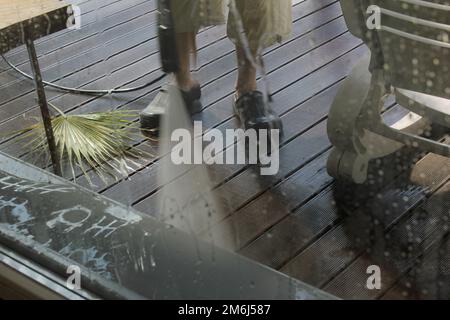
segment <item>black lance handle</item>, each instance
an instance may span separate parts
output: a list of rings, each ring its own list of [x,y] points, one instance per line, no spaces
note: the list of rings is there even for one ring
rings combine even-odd
[[[158,0],[158,36],[160,49],[160,53],[162,68],[165,73],[174,73],[178,72],[179,68],[179,62],[176,43],[174,22],[173,17],[171,11],[171,5],[170,0]]]

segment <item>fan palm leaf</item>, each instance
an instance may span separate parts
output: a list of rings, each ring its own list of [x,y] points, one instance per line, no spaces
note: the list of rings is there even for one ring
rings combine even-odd
[[[106,184],[107,176],[117,179],[128,176],[130,165],[136,165],[135,159],[145,156],[154,156],[133,146],[138,138],[142,138],[141,130],[136,122],[132,121],[138,116],[138,112],[130,110],[121,110],[93,113],[82,115],[71,115],[63,113],[57,106],[50,105],[60,114],[52,119],[52,124],[56,143],[62,163],[68,166],[72,179],[76,179],[78,168],[92,186],[88,172],[91,168]],[[44,155],[48,155],[48,148],[44,124],[40,122],[17,132],[23,134],[16,139],[23,142],[23,147],[30,150],[30,154],[40,158]]]

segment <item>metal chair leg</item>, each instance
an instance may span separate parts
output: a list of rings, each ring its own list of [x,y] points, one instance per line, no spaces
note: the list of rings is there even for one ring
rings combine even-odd
[[[45,92],[38,60],[33,40],[31,36],[28,31],[25,31],[26,40],[25,38],[27,48],[31,66],[34,76],[36,89],[38,97],[38,100],[45,129],[48,145],[53,166],[54,173],[57,175],[62,176],[62,172],[58,152],[56,145],[51,119]]]

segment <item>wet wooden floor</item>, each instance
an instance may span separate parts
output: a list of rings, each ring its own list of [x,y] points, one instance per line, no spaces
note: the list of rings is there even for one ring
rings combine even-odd
[[[293,1],[294,28],[293,37],[281,45],[266,49],[265,61],[274,101],[273,108],[283,119],[285,130],[280,157],[280,171],[275,177],[263,178],[255,175],[253,169],[243,165],[210,167],[216,192],[227,199],[229,211],[214,227],[214,232],[223,232],[222,224],[233,225],[233,232],[224,236],[234,238],[241,254],[342,298],[375,299],[450,298],[450,247],[448,237],[450,198],[450,159],[406,149],[400,153],[373,163],[371,183],[356,187],[336,182],[326,174],[326,162],[331,146],[326,134],[327,113],[340,84],[367,49],[347,31],[338,1],[332,0]],[[79,0],[83,14],[81,30],[62,32],[40,40],[37,47],[44,78],[64,85],[99,89],[123,86],[137,86],[161,75],[155,29],[155,2],[147,0]],[[231,106],[236,69],[232,43],[226,38],[225,26],[202,30],[198,37],[198,78],[203,84],[203,112],[194,116],[194,120],[202,120],[205,128],[231,129],[239,127]],[[155,213],[161,181],[157,176],[161,160],[156,157],[140,159],[138,169],[131,174],[131,179],[104,184],[90,171],[95,191],[149,214]],[[32,83],[15,74],[2,60],[0,64],[0,133],[11,132],[34,123],[32,117],[40,115]],[[104,98],[67,94],[48,89],[48,99],[64,110],[74,113],[116,109],[144,109],[156,95],[161,82],[143,91]],[[28,152],[12,139],[2,139],[0,150],[19,158],[27,158]],[[367,267],[377,264],[381,269],[381,289],[369,290],[367,286]],[[29,71],[26,49],[19,48],[7,54],[8,58],[23,70]],[[386,119],[395,120],[403,111],[394,104],[389,104],[385,112]],[[157,154],[157,142],[136,141],[138,148]],[[81,174],[77,180],[81,185],[90,186]]]

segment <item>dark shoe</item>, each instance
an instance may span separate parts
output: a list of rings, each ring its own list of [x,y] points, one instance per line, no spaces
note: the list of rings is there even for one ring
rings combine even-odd
[[[276,129],[280,130],[280,136],[282,136],[283,130],[282,120],[272,111],[269,101],[265,102],[264,99],[263,93],[259,91],[253,91],[243,95],[234,102],[234,110],[241,122],[245,130],[252,129],[258,130],[261,129]]]
[[[158,135],[160,124],[161,119],[165,112],[165,110],[168,104],[168,95],[166,87],[162,87],[162,88],[150,105],[140,113],[140,120],[141,128],[144,134],[154,135]],[[184,91],[180,89],[181,95],[185,103],[185,105],[189,113],[192,114],[202,111],[202,106],[200,101],[201,95],[201,90],[200,86],[196,86],[189,91]]]
[[[201,89],[200,85],[194,87],[190,90],[189,91],[185,91],[180,89],[181,94],[185,103],[187,109],[190,114],[194,114],[199,112],[202,111],[202,106],[200,101],[201,97]]]

